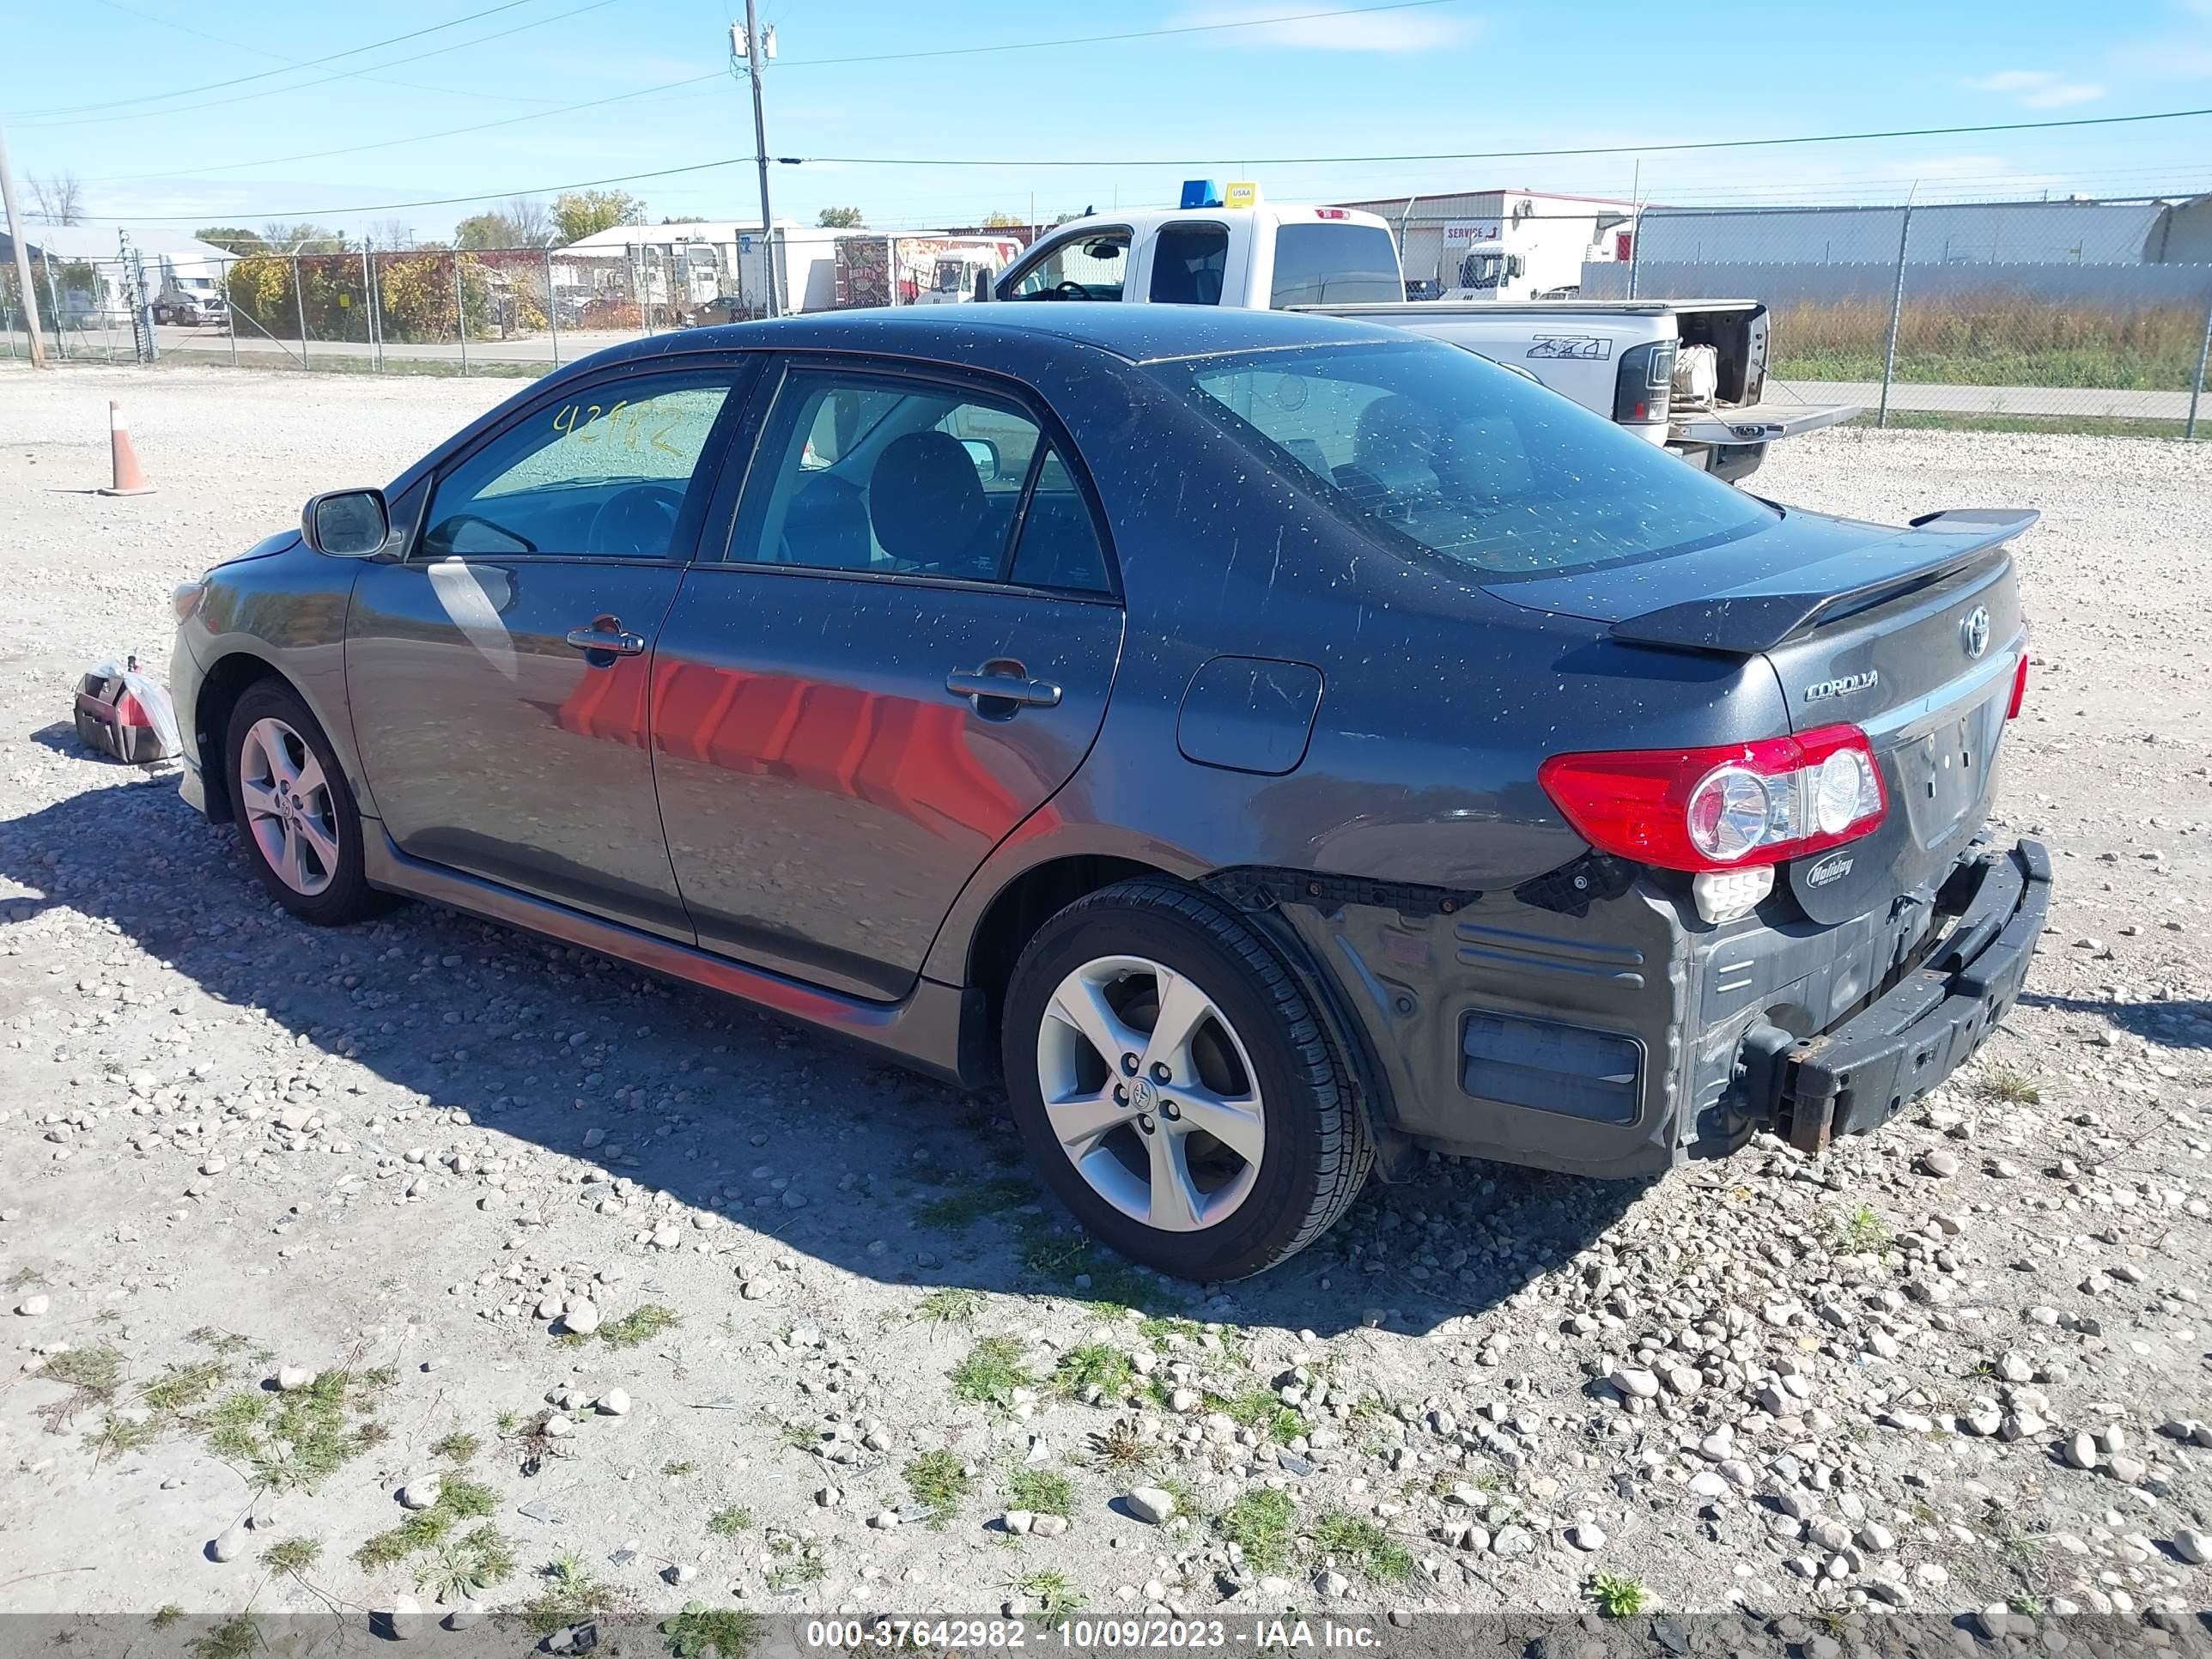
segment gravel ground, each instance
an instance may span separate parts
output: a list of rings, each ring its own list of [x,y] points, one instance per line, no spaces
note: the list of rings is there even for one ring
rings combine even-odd
[[[1376,1188],[1329,1238],[1272,1275],[1207,1297],[1091,1254],[1027,1179],[998,1101],[962,1097],[704,995],[422,905],[347,933],[299,927],[263,900],[236,848],[153,777],[86,756],[67,726],[71,676],[122,650],[165,664],[168,587],[293,517],[313,489],[383,478],[514,384],[87,370],[1,373],[0,827],[0,1608],[109,1614],[383,1607],[464,1592],[558,1625],[596,1602],[659,1613],[692,1599],[769,1609],[1589,1609],[1595,1574],[1620,1600],[1799,1620],[1882,1609],[2111,1614],[2144,1642],[2212,1599],[2212,1310],[2205,1307],[2212,1058],[2204,831],[2212,813],[2212,447],[2083,438],[1832,431],[1790,446],[1759,483],[1784,500],[1891,520],[1946,506],[2037,506],[2045,520],[2019,547],[2036,632],[2028,713],[2010,737],[2002,826],[2058,848],[2058,895],[2028,996],[1972,1068],[1886,1132],[1809,1162],[1773,1144],[1639,1187],[1436,1163],[1412,1186]],[[157,495],[103,499],[107,398],[123,398]]]

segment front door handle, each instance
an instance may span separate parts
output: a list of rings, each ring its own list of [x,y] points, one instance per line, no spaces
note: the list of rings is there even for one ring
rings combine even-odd
[[[563,636],[568,646],[586,653],[587,659],[637,656],[644,652],[647,643],[642,636],[623,630],[617,617],[603,614],[588,627],[571,629]]]
[[[946,690],[951,695],[973,701],[981,713],[988,702],[1020,707],[1056,707],[1062,699],[1061,687],[1029,676],[1020,663],[998,659],[974,671],[953,671],[945,680]]]

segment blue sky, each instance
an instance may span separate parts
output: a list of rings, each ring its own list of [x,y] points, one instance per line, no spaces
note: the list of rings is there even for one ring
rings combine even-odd
[[[821,161],[774,169],[776,215],[810,221],[824,204],[857,204],[876,225],[971,222],[994,209],[1045,217],[1087,206],[1170,201],[1183,176],[1256,177],[1275,199],[1345,198],[1499,185],[1678,202],[1944,199],[2212,189],[2212,118],[2037,133],[1992,133],[1741,151],[1429,162],[1256,164],[1257,157],[1522,150],[2127,114],[2212,105],[2212,0],[2015,1],[2003,5],[1866,0],[1850,7],[1712,0],[1688,9],[1603,0],[1548,6],[1443,0],[1327,16],[1375,0],[1133,0],[1119,6],[896,0],[769,0],[781,54],[768,73],[771,152],[811,157],[990,158],[993,166],[957,168]],[[386,220],[441,238],[476,204],[386,206],[482,193],[491,198],[751,155],[750,103],[727,75],[665,91],[647,90],[727,70],[726,0],[520,0],[489,16],[307,70],[289,66],[476,13],[497,0],[400,0],[311,9],[270,0],[77,0],[16,9],[10,43],[36,73],[8,77],[6,121],[19,179],[74,172],[92,217],[249,224],[308,216],[356,230]],[[654,217],[753,217],[757,190],[750,163],[629,183]],[[1165,28],[1184,33],[980,53],[960,49]],[[422,136],[496,121],[488,131],[422,140]]]

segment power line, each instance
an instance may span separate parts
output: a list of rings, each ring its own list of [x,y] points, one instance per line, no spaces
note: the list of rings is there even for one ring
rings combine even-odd
[[[1339,155],[1245,156],[1238,163],[1243,167],[1373,164],[1577,157],[1723,150],[1905,138],[1962,136],[2136,124],[2212,116],[2212,107],[2129,115],[1771,137],[1510,150]],[[776,158],[787,165],[814,163],[919,167],[1168,167],[1212,164],[1212,159],[1176,156],[1101,158],[933,158],[907,156],[820,155]]]
[[[161,173],[135,173],[84,180],[88,184],[134,182],[193,177],[256,167],[346,155],[479,132],[531,121],[553,118],[726,78],[726,71],[717,70],[695,77],[580,103],[460,127],[369,143],[343,145],[325,150],[191,168]]]
[[[1354,156],[1247,159],[1253,166],[1376,163],[1394,161],[1530,158],[1572,155],[1664,153],[2094,126],[2184,119],[2212,115],[2212,109],[2191,109],[2127,115],[1958,127],[1599,147],[1586,149],[1443,154],[1416,156]],[[267,218],[310,219],[322,215],[357,214],[438,205],[460,204],[644,180],[756,161],[748,155],[575,183],[507,188],[456,197],[375,204],[282,210],[224,209],[219,210]],[[1009,167],[1073,166],[1174,167],[1185,163],[1174,158],[1109,161],[1006,159],[1001,161],[776,156],[772,159],[783,166],[834,161],[859,165]],[[217,209],[191,214],[130,216],[132,222],[185,222]],[[125,222],[118,216],[86,216],[104,222]]]
[[[457,19],[281,68],[164,92],[82,105],[25,110],[18,113],[28,116],[73,114],[114,109],[228,88],[290,72],[289,69],[315,67],[384,46],[401,43],[530,3],[532,0],[502,0],[502,3]]]
[[[963,47],[919,50],[822,58],[778,58],[777,68],[817,67],[935,58],[1109,43],[1204,33],[1462,3],[1462,0],[1393,0],[1382,4],[1085,36]]]
[[[151,111],[138,111],[111,115],[74,117],[67,119],[24,123],[24,126],[46,129],[155,118],[289,94],[360,76],[361,70],[345,70],[321,78],[266,90]],[[473,39],[372,65],[372,69],[385,69],[466,49],[564,20],[615,3],[617,0],[590,0],[590,3]],[[493,9],[506,9],[530,0],[508,0],[508,4]],[[288,73],[284,70],[263,71],[264,76]]]
[[[83,215],[86,222],[117,223],[188,223],[205,219],[212,212],[264,220],[312,220],[317,217],[368,214],[435,206],[457,205],[585,189],[691,173],[737,165],[753,166],[757,159],[750,154],[688,165],[586,180],[444,198],[368,204],[344,204],[304,210],[267,210],[234,208],[204,209],[191,213],[171,215]]]
[[[1395,0],[1389,4],[1267,16],[1212,24],[958,48],[822,59],[778,59],[777,68],[807,67],[1023,51],[1248,28],[1462,3],[1459,0]],[[689,88],[722,78],[725,71],[718,70],[612,96],[533,112],[526,115],[369,143],[156,173],[137,173],[91,179],[88,183],[113,183],[182,178],[352,154],[470,134],[535,119],[548,118]],[[100,3],[116,5],[118,0],[100,0]]]
[[[295,70],[313,66],[311,62],[295,59],[263,47],[217,34],[112,0],[94,0],[110,9],[195,38],[271,59]],[[479,89],[454,88],[378,76],[364,70],[355,72],[362,79],[454,97],[489,98],[494,100],[544,105],[553,103],[552,100],[486,93]]]

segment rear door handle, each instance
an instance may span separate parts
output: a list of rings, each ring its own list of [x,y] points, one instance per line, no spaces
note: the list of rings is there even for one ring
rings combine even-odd
[[[618,619],[609,615],[596,618],[590,627],[572,629],[564,635],[566,644],[589,655],[595,653],[610,657],[625,657],[642,654],[647,644],[643,636],[623,630]]]
[[[953,671],[945,681],[949,694],[975,702],[980,709],[986,700],[1024,707],[1057,707],[1063,693],[1058,685],[1028,677],[1019,663],[994,662],[975,671]]]

